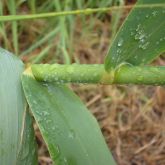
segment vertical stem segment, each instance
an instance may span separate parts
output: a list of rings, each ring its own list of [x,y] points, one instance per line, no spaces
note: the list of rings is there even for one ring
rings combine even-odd
[[[31,66],[32,71],[35,78],[40,81],[52,82],[61,83],[83,83],[104,84],[134,84],[155,85],[164,85],[165,83],[165,67],[161,66],[157,67],[153,66],[122,66],[116,70],[110,72],[106,72],[103,64],[94,64],[92,65],[82,64],[65,65],[53,64],[51,65],[47,64],[36,64]]]

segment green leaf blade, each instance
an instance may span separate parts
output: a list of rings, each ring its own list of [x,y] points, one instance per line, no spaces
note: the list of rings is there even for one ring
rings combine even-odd
[[[66,87],[62,85],[47,83],[38,82],[29,76],[23,74],[22,80],[24,91],[32,112],[36,120],[50,152],[51,156],[53,160],[57,165],[60,164],[72,165],[76,164],[81,165],[87,164],[91,165],[96,164],[111,165],[115,164],[113,159],[106,145],[101,133],[98,125],[96,121],[93,117],[87,110],[77,97]]]
[[[23,63],[17,58],[7,51],[3,50],[5,49],[0,48],[0,76],[1,80],[0,87],[0,114],[1,112],[0,119],[0,164],[4,165],[8,164],[12,165],[17,164],[20,162],[18,157],[20,157],[22,162],[23,151],[27,150],[27,147],[30,148],[34,148],[34,145],[32,146],[25,146],[21,143],[28,138],[24,136],[23,136],[26,132],[25,128],[24,130],[24,125],[28,126],[29,128],[33,133],[33,134],[28,134],[28,136],[32,136],[34,142],[34,136],[33,128],[30,124],[31,128],[27,123],[28,119],[27,120],[26,113],[26,103],[22,89],[21,80],[21,75],[23,71],[24,67]],[[34,153],[32,157],[30,159],[29,156],[30,151],[28,152],[27,153],[25,159],[33,160],[33,158],[37,158],[35,154],[35,149],[34,149]],[[33,163],[33,161],[30,161],[31,163],[36,164],[38,163]],[[23,165],[27,164],[28,163],[23,163]]]
[[[133,65],[143,65],[148,63],[155,59],[156,57],[165,51],[165,15],[165,10],[164,6],[165,4],[164,0],[157,0],[159,1],[151,0],[139,0],[132,11],[131,11],[129,15],[120,29],[109,50],[107,56],[105,60],[105,66],[106,70],[109,70],[114,69],[118,66],[123,63],[129,63]],[[144,8],[136,8],[136,6],[141,5],[151,5],[152,3],[152,7]],[[162,7],[156,7],[158,6],[153,7],[153,4],[162,4]]]
[[[35,136],[33,128],[33,123],[32,118],[28,111],[26,109],[25,113],[24,124],[24,130],[21,138],[20,149],[19,153],[17,157],[17,161],[16,165],[36,165],[38,164],[37,151],[37,145],[35,140]]]

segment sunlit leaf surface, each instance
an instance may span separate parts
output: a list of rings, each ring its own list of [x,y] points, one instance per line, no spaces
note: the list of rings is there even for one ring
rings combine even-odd
[[[52,158],[56,165],[61,165],[65,164],[72,165],[115,165],[114,161],[107,147],[96,120],[94,118],[74,93],[65,86],[51,83],[46,83],[38,82],[31,77],[27,75],[23,75],[22,79],[24,91],[32,112],[37,122],[46,143],[50,152]]]
[[[119,65],[123,63],[129,63],[133,65],[142,65],[146,64],[150,62],[163,52],[165,51],[165,1],[163,0],[139,0],[137,4],[135,5],[148,5],[148,7],[148,8],[144,7],[138,8],[134,8],[127,18],[117,34],[116,38],[115,38],[110,47],[109,51],[105,60],[105,66],[106,70],[114,69],[115,68]],[[154,7],[153,4],[162,4],[162,6],[160,7]],[[151,5],[152,3],[152,7],[149,7],[150,4]]]
[[[24,67],[22,62],[10,53],[1,48],[0,49],[0,105],[0,165],[16,165],[21,164],[26,165],[33,164],[37,164],[37,159],[36,155],[34,133],[32,125],[31,117],[29,115],[26,110],[26,104],[23,92],[21,85],[21,75],[23,71]],[[28,145],[24,143],[25,140]],[[31,139],[31,142],[28,140]]]

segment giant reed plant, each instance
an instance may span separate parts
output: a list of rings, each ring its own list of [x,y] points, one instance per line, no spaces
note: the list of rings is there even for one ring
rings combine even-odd
[[[77,83],[112,84],[134,84],[161,85],[165,84],[165,66],[149,66],[148,63],[152,61],[159,55],[163,53],[165,49],[165,23],[164,19],[165,15],[165,5],[164,0],[139,0],[132,10],[117,34],[111,45],[105,60],[104,64],[83,65],[73,64],[75,65],[43,64],[37,64],[29,66],[24,72],[24,65],[20,60],[4,49],[0,48],[0,74],[1,78],[0,89],[0,142],[0,164],[37,164],[36,145],[32,123],[32,115],[37,123],[50,153],[52,159],[55,164],[63,165],[85,165],[83,164],[92,165],[111,165],[115,164],[106,144],[96,121],[77,96],[64,84],[72,82]],[[18,16],[1,16],[0,19],[2,21],[25,19],[44,17],[44,13],[40,15]],[[82,13],[84,11],[72,11],[74,12],[55,13],[48,15],[50,16]],[[96,12],[96,10],[89,9],[88,13]],[[13,32],[14,30],[16,25],[13,25]],[[28,110],[28,105],[30,108],[30,114]]]

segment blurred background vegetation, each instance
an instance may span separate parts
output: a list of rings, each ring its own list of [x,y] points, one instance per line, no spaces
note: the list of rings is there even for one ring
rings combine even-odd
[[[165,128],[163,127],[165,124],[165,105],[164,101],[165,95],[165,91],[163,87],[141,86],[124,86],[78,85],[72,84],[70,86],[81,98],[97,119],[106,141],[115,158],[119,165],[165,165]],[[120,8],[119,10],[114,10],[107,12],[88,15],[83,14],[79,15],[41,19],[29,20],[28,21],[0,22],[0,46],[12,52],[21,58],[26,64],[31,63],[86,63],[90,64],[97,63],[103,63],[108,48],[122,23],[131,9],[124,9]],[[0,15],[27,14],[46,13],[51,12],[92,8],[119,6],[134,5],[137,0],[0,0]],[[34,124],[36,136],[39,148],[38,152],[39,156],[39,161],[41,165],[51,164],[51,160],[49,154],[36,124]],[[162,57],[153,62],[159,65],[165,65],[163,57]]]
[[[0,28],[0,45],[20,56],[23,60],[34,63],[46,62],[55,63],[53,62],[67,63],[80,62],[79,58],[77,58],[77,46],[81,47],[77,42],[84,40],[91,41],[89,42],[84,41],[87,45],[93,44],[93,47],[103,47],[104,45],[103,41],[98,41],[102,36],[105,27],[108,34],[103,34],[110,38],[106,41],[109,42],[115,35],[119,26],[122,15],[122,11],[118,10],[111,13],[99,13],[88,15],[80,15],[74,16],[72,15],[68,16],[34,20],[13,22],[1,23]],[[96,1],[90,0],[39,0],[41,1],[33,0],[12,0],[4,1],[6,0],[0,2],[0,11],[1,15],[24,14],[29,14],[44,13],[61,11],[81,9],[91,8],[106,7],[110,7],[114,5],[122,6],[125,4],[124,0],[101,0],[103,1],[95,0]],[[89,48],[87,47],[85,48],[86,45],[84,45],[84,49]],[[101,43],[101,46],[97,45]],[[111,22],[111,28],[110,25],[110,20]]]

